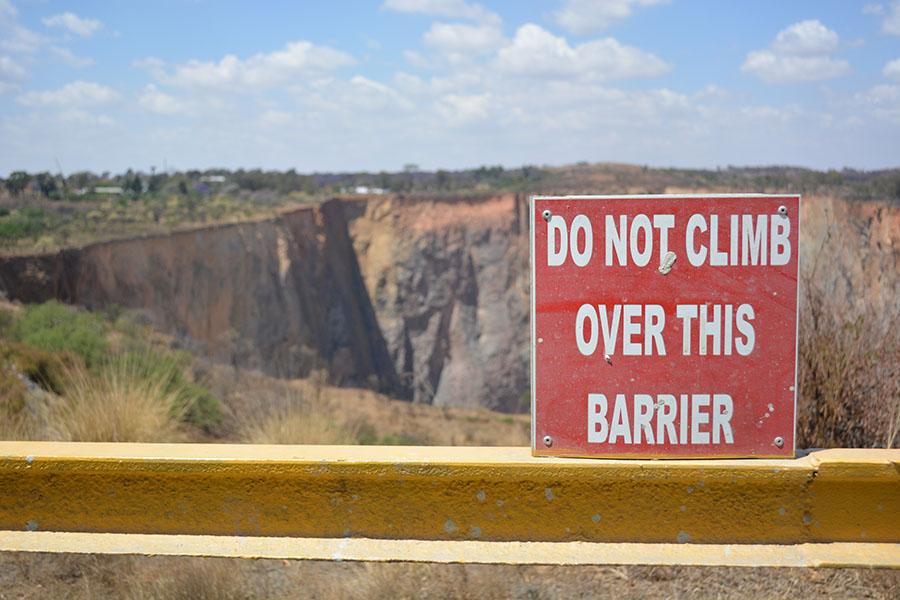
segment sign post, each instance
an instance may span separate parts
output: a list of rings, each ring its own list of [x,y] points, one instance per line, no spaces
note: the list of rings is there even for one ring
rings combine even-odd
[[[532,448],[535,455],[586,457],[656,457],[663,458],[786,457],[795,455],[795,438],[799,232],[799,195],[751,195],[689,196],[539,196],[531,198],[532,264]]]

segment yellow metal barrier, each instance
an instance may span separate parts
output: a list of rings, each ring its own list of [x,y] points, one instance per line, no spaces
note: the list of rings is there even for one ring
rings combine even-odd
[[[825,450],[794,460],[635,461],[532,458],[527,448],[487,448],[93,444],[0,442],[0,545],[0,550],[84,551],[318,558],[495,562],[663,564],[846,565],[900,566],[900,450]]]

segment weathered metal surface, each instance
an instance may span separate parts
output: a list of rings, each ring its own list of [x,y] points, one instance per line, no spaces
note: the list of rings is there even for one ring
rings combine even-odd
[[[539,455],[668,458],[790,457],[794,455],[800,202],[798,195],[721,195],[591,196],[535,196],[531,203],[532,243],[532,376],[533,452]]]
[[[20,532],[0,531],[0,551],[197,556],[247,558],[454,563],[573,565],[672,565],[761,567],[900,567],[900,545],[871,543],[820,543],[791,545],[594,543],[590,542],[495,542],[473,541],[389,540],[359,538],[302,538],[70,533],[66,532]]]
[[[900,450],[824,450],[794,460],[629,461],[534,458],[527,448],[481,448],[107,444],[0,442],[0,530],[28,531],[437,540],[742,544],[794,544],[818,542],[900,543]]]

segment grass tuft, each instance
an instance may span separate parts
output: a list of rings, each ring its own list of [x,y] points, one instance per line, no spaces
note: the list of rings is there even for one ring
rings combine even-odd
[[[900,332],[892,325],[897,322],[896,316],[881,314],[865,306],[848,306],[826,293],[810,277],[804,283],[804,303],[800,311],[798,431],[798,447],[895,447],[900,440]]]
[[[320,402],[313,402],[298,391],[286,385],[279,390],[266,390],[255,396],[256,408],[244,423],[240,437],[245,443],[267,444],[357,444],[357,436],[354,432],[335,423],[327,408]]]
[[[45,439],[87,442],[169,442],[180,441],[184,438],[179,426],[185,408],[177,394],[167,389],[165,378],[148,378],[139,362],[132,360],[118,360],[103,366],[96,375],[80,367],[68,371],[66,396],[53,397],[39,407],[40,435]]]

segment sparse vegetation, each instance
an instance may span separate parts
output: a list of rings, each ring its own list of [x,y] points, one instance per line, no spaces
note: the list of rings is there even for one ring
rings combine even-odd
[[[352,444],[357,443],[356,435],[351,431],[336,424],[332,415],[323,407],[309,402],[297,391],[285,385],[281,394],[274,395],[264,394],[258,398],[258,409],[250,419],[244,424],[241,439],[247,443],[266,444]]]
[[[178,441],[186,439],[187,427],[211,433],[222,419],[219,400],[190,376],[192,358],[186,353],[173,351],[151,340],[150,330],[136,325],[127,315],[119,311],[109,311],[104,315],[91,313],[51,301],[43,304],[22,307],[7,305],[0,313],[0,439],[39,439],[77,441]]]
[[[900,332],[893,326],[899,316],[880,314],[864,305],[857,307],[847,306],[824,292],[815,282],[812,276],[804,281],[804,301],[800,312],[798,432],[799,447],[895,447],[900,441]]]
[[[895,569],[859,569],[680,567],[481,565],[255,560],[217,558],[62,555],[1,553],[0,558],[0,588],[7,597],[27,600],[49,598],[120,598],[132,600],[179,600],[279,598],[340,599],[401,599],[512,598],[534,600],[557,598],[606,597],[662,599],[699,597],[792,599],[797,598],[851,598],[894,599],[900,576]]]
[[[791,167],[722,168],[701,170],[681,169],[655,169],[625,165],[581,163],[563,167],[526,166],[508,169],[498,165],[458,171],[423,171],[413,164],[398,172],[298,173],[294,170],[280,171],[210,169],[167,173],[130,171],[117,175],[76,172],[66,177],[43,173],[13,172],[0,190],[0,247],[7,252],[48,251],[102,240],[169,232],[182,228],[264,216],[289,205],[315,203],[340,193],[374,193],[464,195],[504,191],[554,193],[663,193],[670,189],[739,190],[815,193],[828,190],[830,194],[855,200],[876,198],[900,203],[900,169],[867,172],[848,169],[820,171]]]
[[[63,353],[70,353],[80,358],[88,366],[97,365],[106,355],[108,348],[107,335],[110,328],[101,318],[86,311],[78,311],[54,301],[49,301],[42,304],[27,306],[21,319],[12,327],[10,332],[13,338],[31,347],[48,352]]]
[[[182,441],[185,437],[179,430],[185,408],[177,394],[167,387],[173,375],[156,370],[152,372],[159,377],[148,377],[146,367],[132,357],[107,363],[95,374],[83,369],[68,370],[65,395],[50,398],[38,407],[39,423],[38,436],[42,439],[89,442],[169,442]]]

